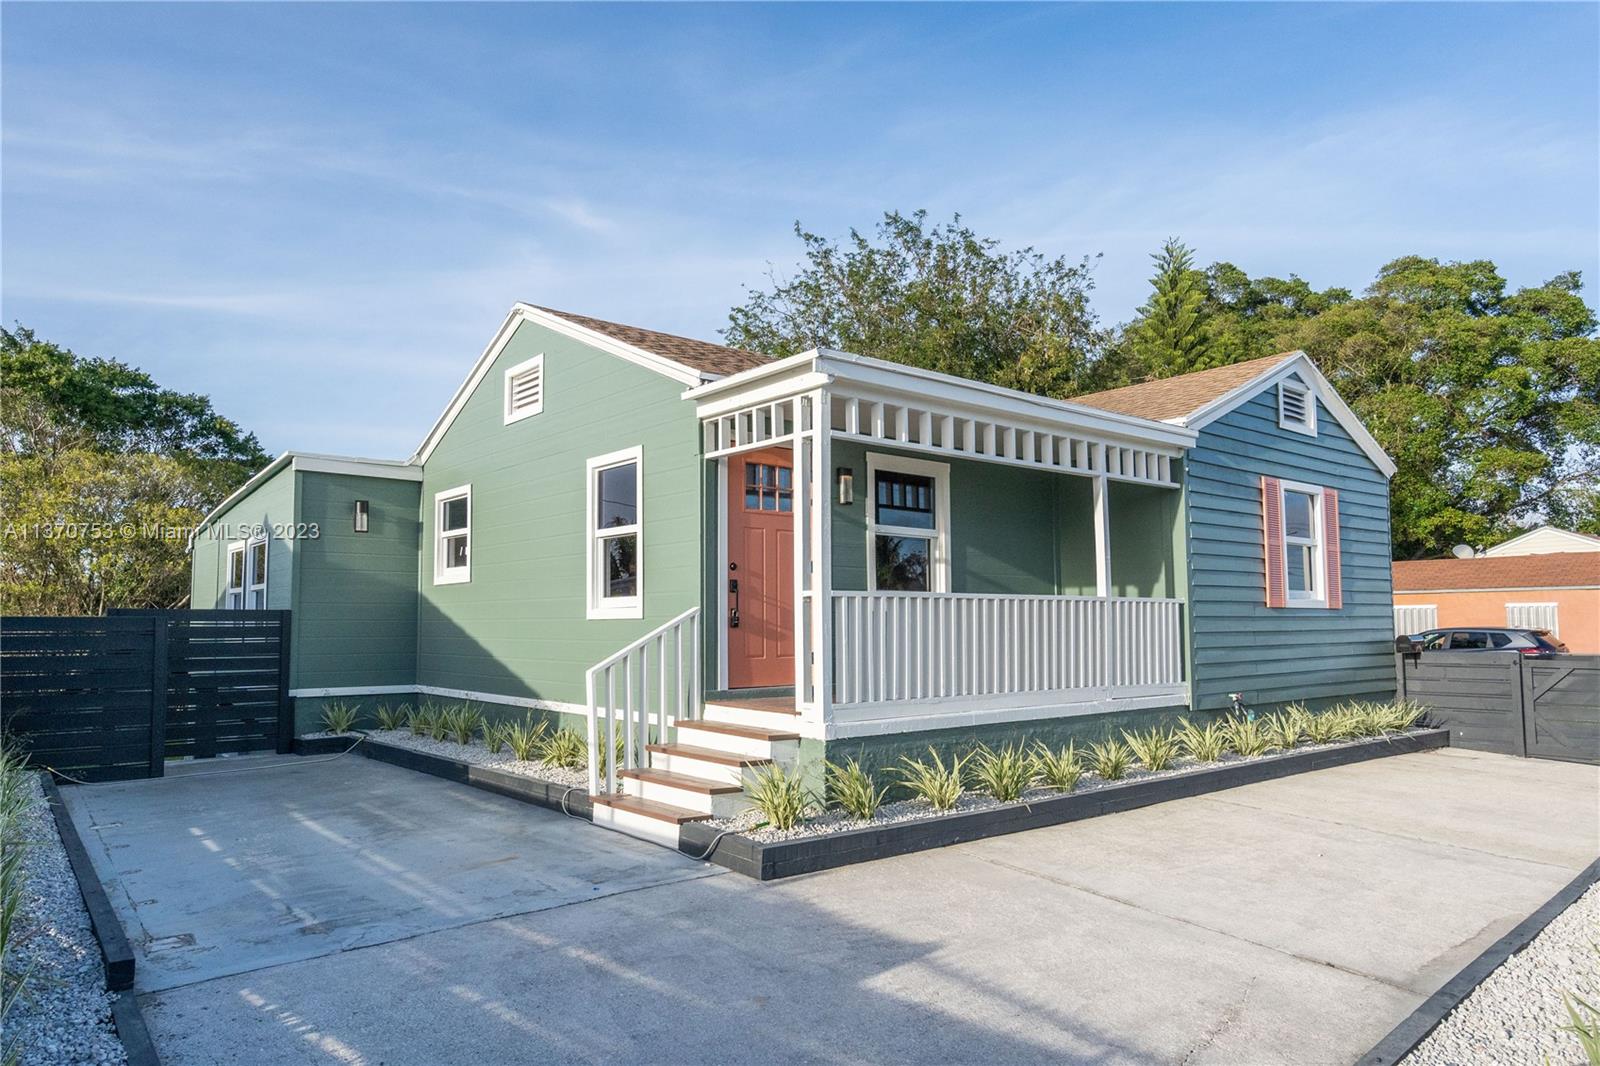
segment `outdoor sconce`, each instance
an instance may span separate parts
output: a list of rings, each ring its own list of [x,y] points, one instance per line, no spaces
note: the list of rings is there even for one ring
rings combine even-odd
[[[848,505],[853,503],[853,470],[849,467],[839,467],[836,472],[838,487],[838,500],[841,505]]]
[[[354,507],[354,533],[368,533],[369,507],[369,500],[356,500]]]

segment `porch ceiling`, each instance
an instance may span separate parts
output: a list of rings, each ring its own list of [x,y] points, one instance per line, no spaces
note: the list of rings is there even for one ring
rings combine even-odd
[[[703,425],[707,458],[792,441],[797,426],[795,399],[803,395],[825,395],[830,435],[940,455],[1173,487],[1177,483],[1172,461],[1197,439],[1193,430],[1042,397],[877,359],[824,349],[808,352],[685,391],[684,398],[694,400]]]

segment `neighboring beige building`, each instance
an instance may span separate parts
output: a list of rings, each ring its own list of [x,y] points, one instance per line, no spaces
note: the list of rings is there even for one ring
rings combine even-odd
[[[1600,551],[1600,537],[1561,529],[1550,525],[1542,525],[1495,546],[1484,550],[1481,554],[1486,557],[1500,557]]]
[[[1393,571],[1396,633],[1413,634],[1435,628],[1490,628],[1510,626],[1548,629],[1577,654],[1600,654],[1600,549],[1584,551],[1394,562]]]

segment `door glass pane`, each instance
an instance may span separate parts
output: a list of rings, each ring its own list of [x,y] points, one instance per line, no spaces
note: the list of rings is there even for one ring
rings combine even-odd
[[[792,476],[790,468],[768,464],[750,462],[745,464],[745,506],[747,510],[758,510],[786,512],[792,510]]]
[[[877,536],[876,541],[876,567],[877,589],[887,591],[929,591],[931,587],[931,541],[924,538]]]
[[[603,594],[606,598],[637,596],[637,575],[636,536],[630,535],[606,538],[601,541],[603,568]]]
[[[445,559],[444,564],[446,568],[456,568],[468,566],[468,538],[464,535],[458,535],[445,538]]]
[[[934,480],[930,477],[889,471],[881,471],[876,474],[876,523],[881,525],[930,530],[935,528],[934,512],[935,496]]]
[[[465,529],[468,521],[468,501],[465,496],[444,501],[441,525],[444,530],[450,530]]]
[[[598,488],[598,527],[603,528],[637,525],[637,465],[630,463],[599,471],[597,476]]]
[[[1309,539],[1313,538],[1312,525],[1313,505],[1311,496],[1305,493],[1290,491],[1284,493],[1284,520],[1285,534],[1290,537]]]

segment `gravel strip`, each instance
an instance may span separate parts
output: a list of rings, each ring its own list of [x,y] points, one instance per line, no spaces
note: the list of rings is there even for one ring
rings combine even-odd
[[[1557,917],[1530,943],[1495,970],[1403,1061],[1404,1066],[1518,1066],[1547,1062],[1555,1066],[1580,1066],[1588,1061],[1574,1035],[1559,1028],[1570,1023],[1562,995],[1575,995],[1600,1008],[1600,884],[1590,888]]]
[[[923,799],[910,799],[882,804],[873,820],[868,821],[855,818],[837,809],[825,810],[815,806],[809,808],[804,822],[792,829],[780,830],[762,826],[763,816],[752,808],[730,818],[708,820],[705,824],[718,831],[729,830],[761,843],[775,843],[897,823],[934,819],[951,814],[961,814],[1009,806],[1023,806],[1065,794],[1052,789],[1040,787],[1028,790],[1016,803],[1003,803],[985,794],[969,791],[963,794],[952,811],[937,811]],[[1229,752],[1216,762],[1202,763],[1191,758],[1179,758],[1168,769],[1155,773],[1133,768],[1122,778],[1112,781],[1101,778],[1091,772],[1084,772],[1073,794],[1092,792],[1115,784],[1181,775],[1203,769],[1243,762],[1269,761],[1289,755],[1365,742],[1374,738],[1365,738],[1361,741],[1298,745],[1289,752],[1276,752],[1248,759]]]
[[[413,735],[407,730],[375,730],[367,732],[369,738],[384,743],[475,765],[487,767],[515,775],[544,781],[566,787],[587,785],[587,771],[556,766],[538,760],[526,761],[517,760],[507,751],[492,754],[480,742],[464,745],[451,741],[436,741],[429,737]]]
[[[31,774],[28,785],[34,800],[23,817],[25,838],[33,843],[26,849],[23,899],[13,932],[13,949],[8,962],[14,971],[29,974],[22,994],[4,1021],[4,1047],[20,1049],[22,1066],[66,1066],[126,1063],[126,1054],[110,1020],[113,994],[106,992],[104,968],[76,880],[55,825],[38,774]]]

